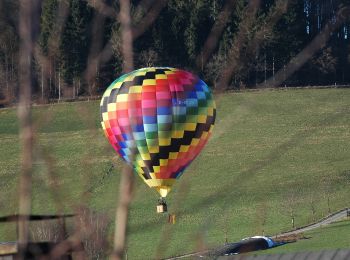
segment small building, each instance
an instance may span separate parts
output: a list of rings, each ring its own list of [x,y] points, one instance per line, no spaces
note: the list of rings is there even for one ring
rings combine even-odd
[[[61,241],[56,242],[52,241],[32,241],[28,242],[26,246],[22,246],[16,241],[8,241],[4,242],[0,242],[0,260],[6,260],[19,259],[21,255],[25,259],[38,259],[44,256],[48,257],[53,251],[56,247]],[[8,216],[0,217],[0,223],[16,222],[16,235],[18,239],[18,225],[19,221],[25,218],[29,221],[44,221],[57,219],[58,220],[62,220],[62,233],[65,234],[66,227],[65,223],[65,219],[69,217],[73,217],[75,215],[31,215],[27,216],[19,215],[10,215]],[[65,260],[72,259],[71,255],[73,251],[72,249],[64,251],[60,257],[54,259],[60,259]],[[64,236],[60,239],[63,240]]]

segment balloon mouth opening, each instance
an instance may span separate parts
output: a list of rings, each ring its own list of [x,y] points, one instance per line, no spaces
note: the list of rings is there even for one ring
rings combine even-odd
[[[175,179],[147,179],[149,180],[144,180],[146,184],[150,187],[155,189],[160,195],[161,197],[165,198],[171,190],[171,188],[175,182],[177,180]]]

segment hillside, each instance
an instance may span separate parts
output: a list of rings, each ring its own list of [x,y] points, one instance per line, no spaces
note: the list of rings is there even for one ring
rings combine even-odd
[[[279,254],[293,252],[301,252],[310,249],[310,251],[320,251],[329,249],[342,248],[349,248],[350,244],[350,234],[349,236],[350,228],[350,224],[349,220],[343,220],[311,231],[305,232],[304,235],[307,239],[300,240],[296,243],[291,243],[284,246],[274,248],[270,250],[264,251],[259,252],[259,254]]]
[[[350,205],[350,89],[305,89],[232,93],[215,96],[218,109],[217,119],[212,138],[202,153],[187,170],[168,198],[170,212],[176,214],[178,222],[174,225],[167,224],[167,216],[154,213],[158,195],[137,179],[134,200],[131,207],[128,252],[129,259],[143,259],[144,254],[150,258],[174,255],[196,250],[204,246],[214,246],[229,241],[236,241],[244,237],[261,234],[272,234],[291,229],[291,213],[295,218],[295,226],[301,226],[327,215],[329,210],[334,211]],[[34,122],[37,130],[33,196],[33,213],[51,213],[62,207],[67,212],[71,212],[82,203],[101,213],[114,217],[118,187],[119,174],[122,164],[106,141],[99,126],[99,102],[79,102],[34,107]],[[0,109],[0,215],[17,212],[17,186],[19,170],[19,154],[18,127],[15,109]],[[0,239],[14,240],[14,228],[2,225],[0,229]],[[116,166],[110,175],[105,175],[112,163]]]

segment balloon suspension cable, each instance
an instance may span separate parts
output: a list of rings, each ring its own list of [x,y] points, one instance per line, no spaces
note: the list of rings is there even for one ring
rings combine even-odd
[[[166,201],[164,197],[160,197],[159,201],[158,199],[157,209],[157,213],[166,213],[167,211],[167,205]]]

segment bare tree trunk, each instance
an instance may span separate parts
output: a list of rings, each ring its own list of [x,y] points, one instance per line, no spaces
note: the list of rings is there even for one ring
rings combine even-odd
[[[121,0],[120,3],[120,19],[122,26],[122,50],[124,62],[123,65],[123,73],[127,73],[133,70],[133,37],[131,25],[130,8],[130,1],[128,0]]]
[[[19,188],[19,214],[25,216],[24,218],[19,218],[18,233],[19,237],[18,238],[20,253],[23,253],[23,249],[26,248],[29,233],[28,228],[28,217],[31,211],[32,165],[33,167],[33,129],[31,119],[31,61],[33,53],[33,46],[35,31],[35,23],[34,19],[39,16],[34,12],[38,11],[39,2],[35,0],[20,0],[19,21],[20,49],[19,66],[19,84],[20,82],[19,97],[18,114],[20,129],[20,138],[22,147],[21,156],[21,172]]]
[[[43,65],[41,65],[41,98],[43,102],[44,99],[44,78]]]
[[[8,58],[6,54],[5,55],[5,81],[7,94],[7,98],[9,98],[9,78],[8,73],[9,75],[8,64]]]
[[[11,59],[11,79],[13,82],[14,76],[14,54],[12,54]]]
[[[132,197],[133,185],[134,180],[133,169],[128,165],[124,167],[121,177],[120,187],[119,194],[119,200],[116,211],[115,227],[114,242],[114,247],[113,254],[111,258],[116,260],[122,259],[125,253],[127,232],[127,222],[129,210],[129,205],[131,201]],[[133,38],[131,25],[130,8],[130,0],[120,0],[120,19],[122,31],[122,51],[124,60],[123,65],[123,72],[125,73],[129,72],[133,70],[133,45],[132,47]],[[131,156],[131,163],[134,159],[134,156]]]
[[[316,210],[315,201],[312,199],[310,207],[312,214],[312,220],[315,221],[316,219],[315,214],[316,216]]]
[[[273,83],[275,80],[275,55],[273,55],[272,66],[272,71]]]
[[[80,85],[80,78],[79,81],[77,91],[77,95],[76,93],[77,97],[79,97]]]
[[[265,51],[264,62],[264,83],[266,87],[267,73],[267,62],[266,57],[267,59],[266,53]]]
[[[51,92],[52,78],[52,65],[51,67],[52,63],[50,58],[50,64],[49,79],[49,93],[50,91],[49,98],[51,96]]]
[[[114,243],[114,250],[112,258],[116,260],[122,259],[125,253],[127,233],[127,226],[129,207],[132,197],[133,186],[134,180],[133,171],[130,166],[125,166],[122,173],[121,177],[119,195],[119,199],[116,212],[115,226]]]
[[[84,77],[89,87],[90,95],[96,94],[97,77],[99,68],[99,63],[98,54],[101,50],[103,45],[103,32],[100,28],[104,26],[106,20],[106,16],[99,12],[96,12],[94,17],[92,21],[92,37],[90,49],[88,58],[87,67],[84,73]],[[92,1],[92,6],[96,6],[96,1]],[[90,92],[91,84],[93,86]]]
[[[283,68],[283,77],[284,79],[283,78],[284,86],[285,88],[286,86],[286,65],[284,65]],[[273,83],[275,83],[275,80],[273,80]]]
[[[60,69],[59,67],[58,78],[58,99],[60,102],[61,96],[61,80]]]

